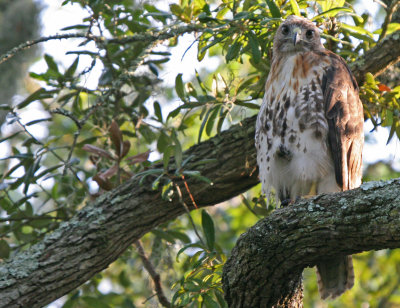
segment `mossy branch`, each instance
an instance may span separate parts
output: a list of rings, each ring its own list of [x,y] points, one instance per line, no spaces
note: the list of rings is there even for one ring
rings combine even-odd
[[[298,286],[293,282],[300,282],[302,270],[306,267],[313,267],[319,260],[339,255],[349,255],[365,251],[400,247],[400,179],[383,182],[367,182],[359,188],[339,193],[320,195],[310,199],[302,199],[292,206],[276,210],[268,217],[260,221],[241,236],[224,268],[223,277],[223,283],[227,301],[230,307],[297,307],[302,305],[297,298],[293,300],[292,295],[298,296],[295,290]]]
[[[187,33],[204,31],[206,28],[200,25],[188,25],[186,26],[181,26],[169,27],[163,30],[136,34],[128,37],[107,39],[104,37],[90,34],[76,33],[59,34],[40,38],[25,42],[15,47],[6,53],[0,56],[0,64],[8,60],[21,51],[44,42],[55,40],[72,39],[85,39],[89,41],[92,41],[103,44],[116,44],[123,45],[136,42],[144,42],[151,43],[159,41],[163,41]]]

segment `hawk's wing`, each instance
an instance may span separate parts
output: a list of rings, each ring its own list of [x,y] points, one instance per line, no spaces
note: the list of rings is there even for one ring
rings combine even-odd
[[[329,128],[328,137],[328,143],[332,153],[337,184],[343,190],[351,189],[357,187],[361,184],[362,170],[361,171],[362,163],[363,131],[363,124],[364,120],[362,103],[359,98],[358,87],[354,77],[344,61],[341,57],[329,51],[325,51],[325,55],[329,57],[331,61],[331,65],[325,71],[322,82],[322,87],[324,98],[325,110]]]

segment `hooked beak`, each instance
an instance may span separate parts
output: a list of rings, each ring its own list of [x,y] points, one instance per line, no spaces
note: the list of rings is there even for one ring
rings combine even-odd
[[[293,33],[293,45],[295,46],[301,39],[301,29],[296,27],[293,31],[294,35]]]

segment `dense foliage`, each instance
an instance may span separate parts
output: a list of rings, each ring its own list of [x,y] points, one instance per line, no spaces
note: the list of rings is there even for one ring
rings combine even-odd
[[[69,66],[47,54],[43,55],[48,69],[41,73],[31,72],[29,77],[35,80],[36,89],[13,105],[2,104],[0,108],[8,112],[7,123],[8,133],[0,138],[0,145],[9,148],[9,154],[0,162],[0,258],[5,259],[37,242],[61,223],[68,220],[87,203],[132,177],[151,178],[153,189],[162,189],[161,197],[167,199],[178,193],[174,179],[196,178],[200,181],[210,182],[198,170],[186,170],[187,160],[182,160],[182,152],[190,146],[218,133],[247,116],[257,113],[270,63],[273,36],[282,18],[292,14],[303,15],[313,20],[321,27],[326,46],[352,63],[386,36],[400,29],[400,24],[385,20],[380,30],[373,33],[367,30],[368,21],[375,16],[354,11],[350,3],[341,0],[331,1],[258,0],[230,1],[182,0],[177,4],[171,4],[168,11],[161,10],[156,3],[127,0],[65,0],[62,5],[79,4],[88,14],[81,24],[69,26],[53,39],[64,38],[71,34],[73,42],[66,58],[74,57]],[[224,307],[221,279],[222,265],[239,235],[260,218],[273,210],[274,204],[266,205],[257,186],[250,191],[217,208],[193,212],[159,227],[141,239],[147,255],[139,254],[134,246],[108,269],[68,296],[63,307],[119,307],[156,306],[158,302],[149,275],[143,269],[142,260],[149,261],[161,276],[164,291],[174,306],[203,307]],[[398,279],[400,272],[396,261],[400,256],[399,251],[380,251],[355,256],[357,283],[353,290],[328,305],[332,307],[355,307],[367,302],[375,306],[388,304],[399,305]],[[383,84],[367,73],[366,82],[360,87],[366,115],[376,126],[390,127],[390,138],[400,138],[399,110],[400,86]],[[185,33],[193,34],[193,44],[187,48],[197,48],[198,61],[207,62],[210,56],[218,58],[220,64],[216,71],[187,69],[193,73],[193,80],[185,82],[181,73],[176,76],[173,89],[162,80],[164,68]],[[305,303],[307,307],[318,302],[314,272],[305,271]],[[371,169],[367,179],[398,176],[394,170]],[[87,81],[96,67],[102,67],[102,72],[94,86],[87,86]],[[20,114],[40,109],[37,119],[25,123]],[[149,165],[162,161],[162,168],[148,170]],[[170,167],[170,157],[175,157],[176,166]],[[44,129],[44,135],[37,134],[38,127]]]

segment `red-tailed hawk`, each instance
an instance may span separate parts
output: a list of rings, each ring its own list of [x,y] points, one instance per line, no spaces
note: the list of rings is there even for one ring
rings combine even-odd
[[[258,116],[256,126],[256,144],[260,178],[263,192],[268,197],[273,187],[279,200],[284,203],[305,195],[334,192],[355,188],[361,184],[362,170],[363,124],[363,109],[355,79],[343,59],[339,56],[325,49],[321,42],[318,28],[307,19],[290,15],[279,27],[274,39],[272,63],[265,89],[265,95]],[[351,256],[339,256],[325,260],[316,266],[319,290],[321,298],[334,298],[353,286],[354,282],[354,274]]]

